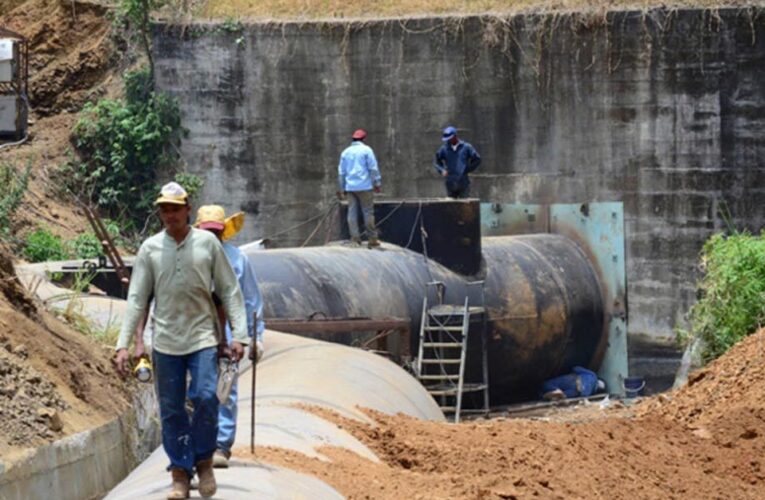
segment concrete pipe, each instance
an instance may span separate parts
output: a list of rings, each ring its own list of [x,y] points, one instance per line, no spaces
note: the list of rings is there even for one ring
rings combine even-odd
[[[271,446],[293,450],[312,457],[324,458],[320,448],[324,446],[341,447],[373,461],[379,461],[375,454],[354,437],[334,424],[309,410],[306,405],[315,405],[330,409],[344,416],[364,421],[372,421],[361,409],[368,408],[391,414],[402,413],[421,419],[444,421],[444,417],[436,404],[419,383],[397,366],[384,358],[358,349],[270,331],[265,332],[265,356],[258,365],[256,399],[256,441],[258,446]],[[247,366],[240,375],[236,441],[234,445],[235,457],[230,468],[215,471],[219,486],[216,498],[237,499],[339,499],[344,497],[317,478],[267,464],[236,458],[236,448],[249,448],[251,372]],[[106,496],[108,500],[164,499],[169,487],[169,473],[165,470],[168,459],[160,447],[144,462]]]

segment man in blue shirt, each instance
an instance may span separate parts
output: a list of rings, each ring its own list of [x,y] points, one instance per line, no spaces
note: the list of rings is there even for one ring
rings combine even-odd
[[[373,193],[379,193],[381,189],[381,177],[376,158],[372,149],[364,143],[367,133],[362,129],[358,129],[352,135],[352,144],[342,152],[338,168],[338,176],[339,185],[338,198],[348,195],[348,208],[347,219],[351,241],[358,246],[361,242],[357,212],[360,205],[363,217],[368,237],[368,247],[373,248],[379,246],[378,235],[375,227]]]
[[[574,366],[570,374],[564,375],[548,380],[543,383],[540,392],[542,399],[550,400],[554,400],[589,396],[605,389],[605,385],[603,381],[599,379],[595,373],[587,369],[580,366]]]
[[[252,347],[255,351],[254,355],[259,360],[263,352],[263,335],[265,328],[262,311],[263,304],[254,270],[250,261],[238,247],[226,242],[241,230],[244,220],[244,214],[240,212],[226,219],[223,207],[216,205],[208,205],[198,208],[195,226],[212,232],[222,243],[224,252],[237,278],[243,296],[247,318],[247,332],[251,339],[256,337]],[[237,408],[237,381],[234,380],[228,399],[219,403],[217,449],[213,456],[213,466],[217,468],[226,468],[231,454],[231,448],[235,440]],[[232,341],[230,325],[226,321],[225,328],[226,340],[229,345]]]
[[[452,198],[468,198],[470,194],[470,182],[468,174],[477,169],[481,162],[481,158],[472,145],[459,139],[457,135],[457,129],[451,125],[443,130],[442,138],[443,143],[435,155],[434,167],[445,179],[447,195]]]

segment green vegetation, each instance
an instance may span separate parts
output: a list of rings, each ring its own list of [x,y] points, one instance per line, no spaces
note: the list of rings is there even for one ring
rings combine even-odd
[[[10,229],[11,219],[15,213],[19,206],[27,189],[31,165],[29,163],[23,172],[19,173],[16,168],[11,165],[4,163],[0,163],[0,240],[7,240],[10,236]]]
[[[34,231],[29,233],[23,243],[23,254],[26,259],[32,262],[41,262],[55,260],[80,259],[93,259],[105,254],[100,243],[94,232],[85,232],[70,240],[65,240],[51,232],[48,227],[39,227]],[[119,245],[123,242],[119,239],[119,228],[113,221],[105,220],[104,223],[115,244]]]
[[[73,280],[69,286],[69,290],[65,294],[52,297],[48,301],[55,302],[66,298],[66,306],[62,309],[54,310],[57,315],[75,329],[84,335],[88,336],[106,345],[112,346],[116,343],[119,333],[119,322],[110,318],[106,325],[102,327],[87,317],[83,312],[83,302],[81,298],[87,291],[96,274],[89,272],[81,272],[73,275]]]
[[[690,330],[678,330],[678,339],[686,342],[691,338],[701,338],[704,344],[702,355],[705,362],[719,357],[738,341],[757,330],[763,323],[765,316],[765,233],[757,236],[744,232],[727,236],[719,234],[712,236],[705,244],[701,253],[701,264],[704,271],[704,276],[699,285],[701,297],[689,312]]]
[[[152,204],[157,192],[157,170],[171,171],[176,167],[177,157],[174,148],[181,136],[180,113],[176,102],[168,96],[155,94],[151,89],[148,69],[144,68],[127,74],[125,78],[125,99],[102,99],[96,104],[87,104],[73,131],[73,141],[80,160],[69,161],[66,167],[69,188],[79,196],[95,204],[112,217],[124,220],[138,227],[153,209]]]
[[[23,254],[26,259],[32,262],[41,262],[51,260],[65,260],[70,257],[61,238],[53,233],[47,228],[40,227],[29,234],[26,238],[23,248]]]

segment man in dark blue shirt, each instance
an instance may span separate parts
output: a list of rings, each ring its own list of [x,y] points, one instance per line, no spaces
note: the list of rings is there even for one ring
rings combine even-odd
[[[443,144],[436,153],[434,167],[445,179],[447,195],[452,198],[468,198],[470,194],[470,182],[468,174],[477,169],[481,162],[481,158],[473,146],[457,138],[457,128],[450,126],[443,130],[442,138]]]

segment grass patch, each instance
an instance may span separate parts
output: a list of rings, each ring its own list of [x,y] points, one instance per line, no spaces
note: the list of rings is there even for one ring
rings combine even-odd
[[[635,9],[645,9],[655,7],[687,7],[718,8],[722,6],[722,2],[709,0],[679,0],[668,2],[657,0],[384,0],[373,2],[354,0],[211,0],[199,4],[194,10],[194,17],[223,19],[288,20],[399,17],[435,15],[502,14],[534,12],[597,11]],[[757,4],[750,2],[733,0],[724,5],[744,6]]]

